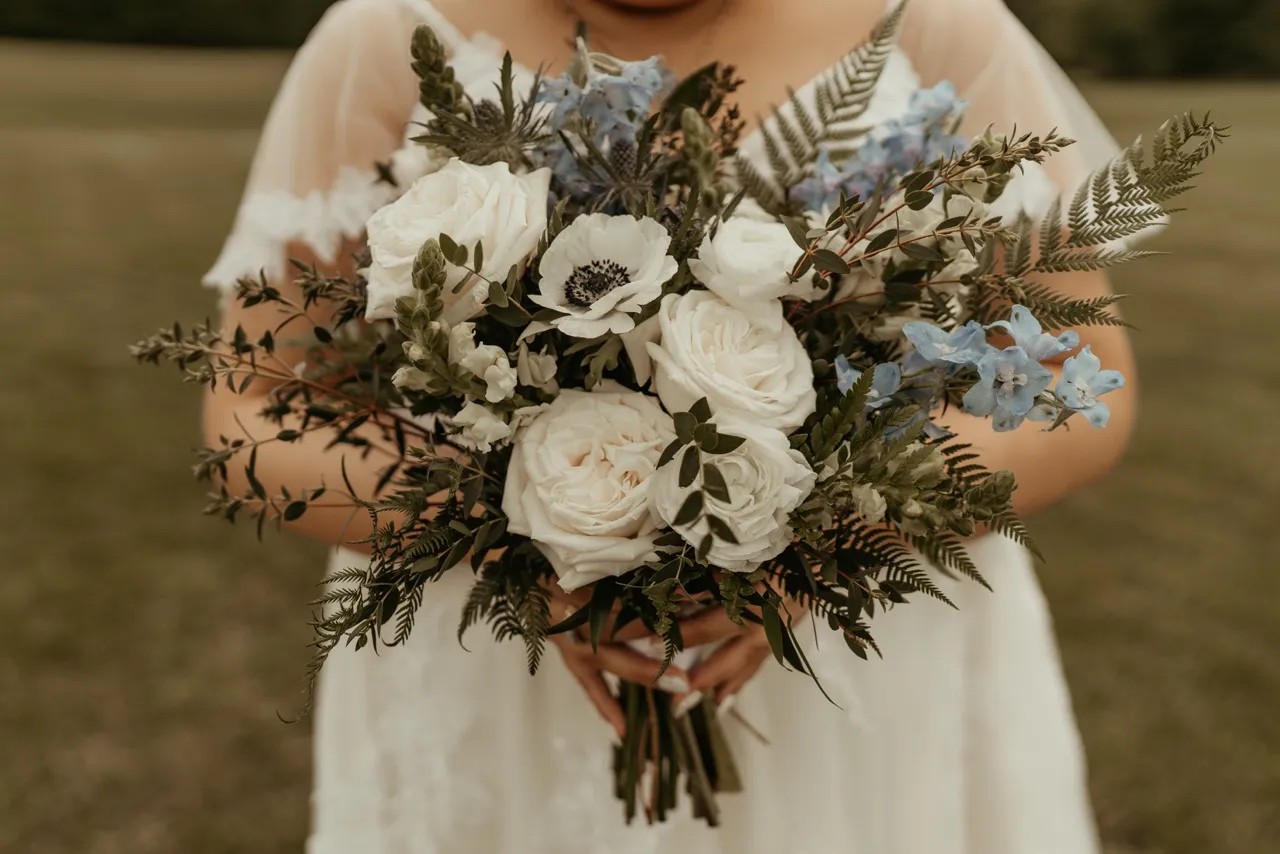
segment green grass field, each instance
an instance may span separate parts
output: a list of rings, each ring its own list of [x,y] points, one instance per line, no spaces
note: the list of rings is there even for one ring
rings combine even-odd
[[[197,390],[130,363],[125,346],[161,324],[214,311],[215,299],[196,284],[228,227],[263,113],[284,66],[283,56],[0,44],[0,274],[5,309],[0,312],[0,461],[0,555],[0,850],[8,852],[280,852],[300,850],[307,822],[309,729],[276,720],[297,709],[308,636],[306,604],[321,567],[321,548],[289,538],[260,548],[246,532],[200,518],[201,491],[184,473],[197,438]],[[1273,344],[1280,311],[1280,184],[1270,159],[1280,148],[1280,85],[1090,85],[1089,95],[1118,134],[1127,138],[1179,110],[1209,108],[1235,126],[1234,137],[1188,202],[1194,207],[1156,245],[1177,252],[1119,273],[1141,358],[1144,418],[1124,467],[1103,485],[1033,522],[1051,562],[1043,570],[1090,755],[1093,796],[1109,853],[1254,854],[1280,849],[1280,518],[1280,359]]]

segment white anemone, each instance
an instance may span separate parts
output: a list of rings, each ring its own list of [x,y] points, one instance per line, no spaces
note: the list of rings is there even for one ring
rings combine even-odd
[[[529,296],[534,303],[564,313],[550,323],[568,335],[580,338],[595,338],[608,332],[619,333],[631,330],[635,324],[633,315],[660,296],[662,287],[677,271],[677,262],[667,253],[671,240],[663,225],[648,217],[617,216],[595,213],[577,218],[553,240],[540,261],[540,293]]]

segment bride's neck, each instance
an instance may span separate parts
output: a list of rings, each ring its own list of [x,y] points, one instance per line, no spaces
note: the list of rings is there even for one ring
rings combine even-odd
[[[682,46],[708,41],[714,36],[726,17],[741,13],[753,0],[558,0],[564,3],[569,14],[586,25],[589,36],[598,48],[610,52],[644,54],[680,54]]]

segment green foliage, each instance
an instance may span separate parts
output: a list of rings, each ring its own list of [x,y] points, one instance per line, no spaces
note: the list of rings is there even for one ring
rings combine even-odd
[[[443,48],[430,27],[421,24],[415,32],[415,51],[421,50],[421,58],[416,58],[414,69],[420,76],[420,85],[423,101],[433,112],[425,133],[414,137],[414,141],[447,149],[463,161],[480,165],[504,162],[520,167],[533,168],[530,150],[545,139],[545,118],[536,111],[535,96],[541,84],[540,75],[535,75],[527,94],[516,99],[513,62],[509,53],[503,57],[496,101],[489,99],[474,102],[455,81],[452,69],[443,58]]]

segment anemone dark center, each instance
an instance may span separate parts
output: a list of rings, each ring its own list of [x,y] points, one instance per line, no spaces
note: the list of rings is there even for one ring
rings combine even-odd
[[[596,260],[576,267],[565,282],[565,300],[568,305],[580,308],[587,308],[603,296],[629,282],[627,268],[611,260]]]

